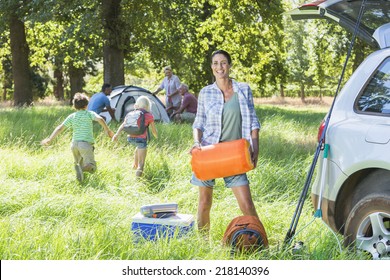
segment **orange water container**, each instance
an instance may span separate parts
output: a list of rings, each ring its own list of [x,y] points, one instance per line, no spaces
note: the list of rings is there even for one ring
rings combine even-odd
[[[192,157],[191,161],[192,169],[196,177],[201,180],[207,180],[231,176],[245,173],[254,168],[250,154],[250,143],[245,139],[233,140],[235,141],[224,142],[212,145],[201,147],[201,150],[197,149],[192,149]]]

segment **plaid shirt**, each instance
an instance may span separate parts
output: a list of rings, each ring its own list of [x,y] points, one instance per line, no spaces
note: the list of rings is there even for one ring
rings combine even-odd
[[[202,137],[201,141],[202,145],[216,144],[220,141],[222,126],[222,115],[224,103],[223,94],[215,83],[205,87],[200,91],[198,99],[198,108],[195,120],[192,127],[202,131]],[[260,129],[260,124],[255,112],[252,92],[248,84],[244,83],[239,83],[233,80],[233,91],[238,94],[240,108],[242,119],[242,137],[248,140],[252,145],[251,132],[256,129]]]

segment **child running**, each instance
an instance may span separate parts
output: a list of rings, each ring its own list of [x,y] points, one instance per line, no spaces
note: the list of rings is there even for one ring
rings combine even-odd
[[[134,155],[134,161],[133,168],[136,169],[136,176],[141,177],[143,173],[147,151],[148,129],[147,129],[143,133],[139,135],[135,135],[129,134],[127,135],[127,139],[129,143],[136,147]],[[144,111],[145,119],[145,125],[147,128],[150,126],[153,135],[156,139],[158,137],[157,132],[154,121],[154,118],[150,111],[151,106],[150,101],[146,96],[140,96],[137,100],[134,106],[135,109],[140,109]],[[118,129],[114,136],[112,137],[112,141],[116,141],[121,131],[123,130],[126,123],[126,118],[130,115],[127,115],[124,121]],[[140,122],[140,119],[137,121]]]
[[[93,121],[97,121],[102,126],[104,130],[111,139],[114,133],[109,129],[103,118],[94,112],[86,110],[90,99],[84,93],[76,93],[73,99],[73,106],[77,111],[68,116],[63,123],[56,127],[49,137],[41,141],[41,144],[46,146],[50,144],[54,138],[55,138],[66,128],[72,129],[73,133],[71,145],[71,149],[74,157],[76,174],[78,181],[82,182],[84,178],[83,172],[87,172],[91,173],[95,172],[97,167],[94,155],[94,150]]]

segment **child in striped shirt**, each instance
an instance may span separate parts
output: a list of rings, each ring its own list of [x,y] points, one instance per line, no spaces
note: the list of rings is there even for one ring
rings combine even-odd
[[[107,134],[111,139],[114,134],[108,127],[104,119],[93,111],[88,111],[87,108],[89,101],[89,97],[82,93],[76,93],[73,100],[73,106],[77,111],[68,116],[63,123],[56,127],[49,137],[41,141],[41,144],[46,146],[50,144],[53,139],[55,138],[66,128],[72,129],[73,134],[72,138],[71,149],[74,157],[76,174],[78,181],[82,182],[84,177],[83,171],[92,173],[96,171],[96,162],[94,156],[94,150],[93,121],[97,121],[103,128]]]

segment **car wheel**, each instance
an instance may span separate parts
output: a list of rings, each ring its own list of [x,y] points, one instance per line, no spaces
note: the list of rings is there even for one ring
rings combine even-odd
[[[369,195],[360,200],[353,208],[348,217],[346,223],[344,244],[351,248],[355,247],[358,251],[364,251],[370,254],[373,259],[390,259],[390,193],[384,192]]]

